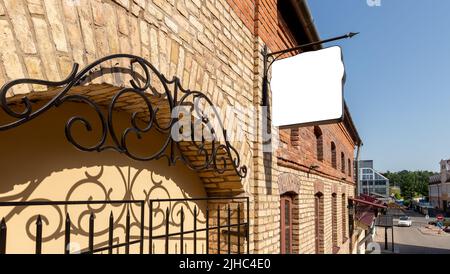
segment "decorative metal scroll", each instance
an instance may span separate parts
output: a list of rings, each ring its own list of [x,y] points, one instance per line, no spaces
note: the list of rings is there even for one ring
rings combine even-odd
[[[122,153],[135,160],[144,161],[166,158],[171,166],[179,160],[183,161],[190,169],[198,171],[211,169],[218,173],[223,173],[231,168],[243,179],[247,173],[247,167],[241,164],[241,160],[237,151],[230,143],[218,112],[210,99],[202,92],[182,88],[179,78],[175,77],[169,80],[144,58],[128,54],[116,54],[101,58],[79,71],[79,65],[75,63],[67,78],[61,81],[50,81],[22,78],[7,83],[0,89],[0,106],[12,121],[0,126],[0,131],[5,131],[19,126],[30,121],[54,107],[58,107],[66,102],[76,102],[85,104],[94,110],[99,119],[101,126],[101,138],[93,145],[84,145],[73,135],[73,125],[82,124],[88,132],[92,131],[92,123],[81,114],[71,117],[65,125],[65,134],[68,141],[81,151],[103,151],[109,149]],[[151,102],[149,95],[165,100],[171,113],[176,107],[190,105],[192,109],[200,119],[202,125],[211,136],[213,141],[206,141],[204,137],[199,141],[192,135],[189,141],[190,147],[194,147],[202,161],[192,161],[183,151],[180,141],[175,141],[171,135],[172,126],[180,119],[176,116],[171,115],[166,125],[161,125],[157,119],[159,108]],[[130,61],[130,68],[113,67],[106,70],[110,73],[122,73],[131,76],[130,87],[122,88],[111,98],[106,112],[102,111],[101,105],[85,95],[81,94],[69,93],[72,88],[85,85],[104,74],[105,68],[101,66],[107,64],[116,59],[125,59]],[[47,102],[41,106],[35,108],[28,97],[24,96],[19,104],[23,111],[17,111],[7,99],[7,92],[14,87],[24,84],[42,85],[48,87],[58,88],[58,92]],[[138,96],[145,107],[145,111],[135,111],[131,117],[131,126],[122,131],[121,137],[115,132],[113,114],[119,99],[130,95]],[[161,148],[150,155],[140,156],[128,149],[127,140],[130,134],[134,134],[137,138],[153,129],[166,135]],[[201,105],[210,107],[213,111],[213,115],[219,120],[219,130],[214,129],[207,116],[201,110]],[[157,79],[163,91],[158,91],[152,83],[152,79]],[[137,115],[143,113],[147,114],[144,122]],[[107,144],[108,134],[112,142],[112,146]],[[139,65],[141,73],[136,72]],[[191,128],[195,122],[191,121]]]

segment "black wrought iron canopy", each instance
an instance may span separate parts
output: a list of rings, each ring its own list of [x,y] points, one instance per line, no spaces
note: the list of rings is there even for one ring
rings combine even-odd
[[[239,177],[244,178],[247,173],[247,167],[241,164],[241,159],[236,149],[231,145],[219,114],[209,97],[200,91],[185,89],[181,86],[180,79],[174,76],[170,81],[148,61],[141,57],[129,54],[114,54],[99,59],[79,71],[79,66],[76,62],[67,78],[61,81],[52,81],[24,78],[11,81],[2,86],[0,90],[0,106],[6,114],[12,121],[0,125],[0,131],[7,131],[26,123],[43,114],[53,107],[57,107],[67,102],[75,102],[85,104],[94,110],[100,122],[101,128],[101,136],[94,145],[87,146],[80,142],[73,133],[73,125],[82,124],[88,132],[92,131],[93,122],[81,113],[70,118],[65,125],[65,136],[70,143],[80,150],[90,152],[95,151],[114,150],[138,161],[147,161],[164,158],[168,160],[169,165],[173,165],[179,160],[185,163],[190,169],[198,171],[211,169],[218,173],[223,173],[228,170],[234,170]],[[165,100],[171,112],[178,106],[190,106],[200,119],[202,125],[211,134],[213,141],[206,141],[203,137],[199,142],[192,134],[189,146],[194,147],[198,155],[196,161],[192,160],[185,154],[180,141],[175,141],[170,134],[173,126],[180,119],[171,115],[168,122],[164,125],[159,123],[157,117],[160,109],[149,100],[149,95]],[[102,107],[90,97],[82,94],[69,93],[74,87],[87,85],[105,73],[121,73],[131,76],[130,87],[121,88],[112,96],[106,112],[102,111]],[[138,110],[132,114],[130,122],[131,126],[125,129],[119,137],[115,131],[113,113],[117,109],[116,105],[119,99],[129,95],[133,95],[139,97],[145,107],[146,118],[144,127],[138,116]],[[19,104],[22,111],[17,111],[8,100],[7,93],[13,88],[25,84],[41,85],[48,87],[57,88],[58,92],[44,104],[38,107],[34,106],[26,94]],[[166,135],[165,139],[160,149],[150,155],[143,156],[135,154],[128,148],[127,139],[130,134],[134,134],[137,138],[153,129]],[[209,106],[219,121],[219,128],[214,128],[209,121],[209,117],[201,110],[204,105]],[[129,68],[114,66],[104,69],[110,64],[119,59],[130,61]],[[158,92],[151,80],[157,79],[162,90]],[[111,140],[112,145],[107,145],[107,138]],[[198,157],[203,159],[199,165]],[[139,65],[140,73],[136,72]],[[191,121],[191,127],[195,126]]]

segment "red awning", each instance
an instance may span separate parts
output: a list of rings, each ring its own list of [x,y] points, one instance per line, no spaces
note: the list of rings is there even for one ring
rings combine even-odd
[[[369,211],[365,211],[360,214],[360,216],[357,216],[356,220],[367,227],[370,227],[372,224],[375,218],[375,214],[374,213]]]
[[[383,201],[380,200],[373,196],[365,194],[360,194],[360,196],[358,198],[374,203],[383,204]]]
[[[357,198],[352,198],[350,197],[349,199],[357,203],[360,203],[366,205],[373,206],[378,208],[382,208],[384,209],[388,207],[382,204],[368,201],[364,199],[360,199],[359,197]]]

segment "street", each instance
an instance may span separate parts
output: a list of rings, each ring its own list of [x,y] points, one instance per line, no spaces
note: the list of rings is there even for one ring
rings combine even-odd
[[[398,219],[394,218],[394,253],[399,254],[450,254],[450,234],[446,233],[438,234],[434,232],[432,233],[428,233],[429,230],[426,227],[429,221],[433,219],[426,220],[426,218],[420,214],[412,211],[407,211],[407,215],[411,217],[412,221],[412,227],[398,227],[397,225]],[[385,230],[381,227],[376,230],[375,241],[380,245],[382,253],[389,253],[391,250],[391,232],[388,228],[388,251],[385,252],[384,236]]]

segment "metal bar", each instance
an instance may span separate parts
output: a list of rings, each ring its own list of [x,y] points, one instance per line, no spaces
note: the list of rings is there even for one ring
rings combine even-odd
[[[112,246],[113,249],[117,248],[124,247],[127,245],[132,245],[140,243],[140,239],[132,241],[131,240],[129,244],[125,243],[117,244]],[[109,245],[108,246],[96,249],[93,250],[93,254],[94,253],[105,251],[109,249],[110,248]],[[82,254],[90,253],[90,251],[86,251],[88,252],[82,252]]]
[[[41,254],[42,252],[42,220],[41,215],[38,215],[36,222],[36,248],[35,250],[36,254]]]
[[[388,238],[387,231],[387,227],[385,227],[385,245],[384,249],[387,250],[388,248]]]
[[[109,229],[108,248],[108,254],[112,254],[113,248],[112,249],[113,243],[113,235],[114,223],[114,219],[112,211],[111,211],[109,219]]]
[[[262,99],[261,106],[268,106],[269,102],[268,101],[268,71],[270,67],[273,63],[275,61],[281,56],[286,53],[299,50],[303,48],[309,47],[338,40],[353,37],[359,33],[354,33],[350,32],[348,34],[328,39],[309,43],[286,49],[269,53],[268,50],[267,45],[265,45],[262,51],[263,59],[263,80],[262,95]],[[273,57],[273,58],[269,63],[269,57]]]
[[[220,229],[221,231],[220,222],[220,205],[218,205],[217,210],[217,247],[218,251],[217,249],[217,254],[220,254]]]
[[[194,225],[193,223],[194,229],[194,252],[192,253],[197,254],[197,206],[195,206],[194,209]]]
[[[114,200],[110,201],[40,201],[18,202],[0,202],[0,207],[3,206],[36,206],[57,205],[75,205],[96,204],[138,204],[142,202],[142,200],[126,200],[122,201],[118,200]]]
[[[240,204],[238,204],[238,214],[237,212],[238,224],[237,228],[238,236],[237,240],[238,250],[238,254],[240,254],[241,247],[240,244],[240,227],[241,223],[240,216],[241,215],[240,212]]]
[[[263,78],[262,95],[262,99],[261,105],[264,106],[268,106],[268,68],[269,62],[268,60],[269,56],[268,49],[267,45],[264,45],[262,55],[263,53]]]
[[[231,216],[230,205],[228,205],[228,214],[227,218],[228,232],[227,244],[228,246],[228,254],[231,254]]]
[[[166,210],[166,216],[165,225],[166,225],[165,229],[166,233],[165,238],[166,238],[165,243],[165,253],[168,254],[169,250],[169,207],[167,207]]]
[[[209,207],[207,204],[206,213],[206,229],[205,227],[206,233],[206,254],[209,254]]]
[[[6,247],[7,231],[7,227],[6,223],[5,218],[2,218],[1,222],[0,223],[0,254],[6,254]]]
[[[351,38],[356,35],[360,33],[359,32],[355,33],[351,32],[350,33],[343,35],[327,39],[319,41],[309,43],[290,48],[282,50],[269,53],[268,52],[268,56],[270,56],[287,53],[290,52],[302,49],[302,48],[309,47],[322,44],[327,43],[338,40],[344,39]]]
[[[153,203],[151,200],[149,203],[149,254],[152,254],[153,252],[152,248],[153,244],[153,230],[152,232],[153,226],[153,209],[152,207]]]
[[[182,234],[179,232],[174,232],[167,235],[170,237],[179,236]],[[166,234],[162,235],[159,235],[153,236],[153,239],[158,239],[167,237],[166,236]],[[188,231],[184,231],[183,234],[193,234],[194,232],[194,230],[190,230]],[[215,226],[211,226],[210,225],[209,230],[215,230],[219,228],[219,227]],[[206,231],[206,228],[202,228],[204,229],[197,229],[197,232],[201,232]],[[230,227],[236,227],[239,225],[237,224],[231,224]],[[222,228],[226,228],[229,226],[225,225],[224,226],[220,226],[221,229]],[[241,223],[241,226],[245,226],[247,224],[245,223]]]
[[[91,253],[92,255],[94,248],[94,224],[95,216],[93,212],[91,212],[89,220],[89,253]]]
[[[186,201],[196,201],[215,200],[245,200],[249,197],[201,197],[197,198],[179,198],[169,199],[171,198],[163,199],[153,199],[149,201],[153,202],[167,202]]]
[[[143,254],[144,248],[144,229],[145,207],[145,203],[146,202],[142,201],[140,207],[141,205],[141,225],[140,229],[141,231],[140,235],[141,239],[140,250],[140,254]]]
[[[246,221],[247,219],[246,226],[247,244],[247,254],[250,254],[250,238],[249,240],[250,232],[249,234],[250,226],[250,216],[249,201],[249,197],[246,197],[247,208],[247,212]]]
[[[65,254],[69,254],[70,252],[70,236],[71,222],[70,217],[68,212],[66,213],[65,230],[65,235],[64,252]]]
[[[130,236],[130,215],[129,210],[127,210],[126,223],[126,233],[125,237],[126,242],[125,251],[126,254],[129,254],[129,250]]]
[[[183,254],[184,252],[184,211],[182,206],[181,210],[180,223],[180,254]]]
[[[392,235],[392,253],[394,253],[394,226],[391,227]]]

